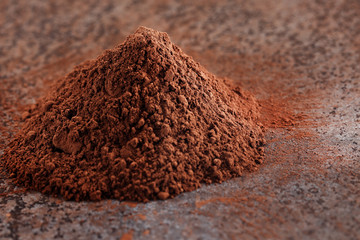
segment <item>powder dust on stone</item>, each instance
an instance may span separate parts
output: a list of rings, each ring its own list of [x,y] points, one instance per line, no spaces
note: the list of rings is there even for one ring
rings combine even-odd
[[[145,27],[140,27],[136,32],[128,37],[125,42],[113,49],[107,50],[95,60],[88,61],[78,66],[70,73],[58,81],[56,88],[38,102],[28,113],[23,115],[26,119],[21,130],[9,145],[2,157],[3,164],[14,179],[15,183],[46,194],[63,197],[68,200],[99,200],[109,198],[146,202],[150,200],[171,198],[183,192],[198,189],[202,183],[218,183],[240,175],[245,171],[253,171],[262,163],[264,154],[264,142],[263,127],[258,123],[259,113],[259,106],[253,97],[238,87],[234,88],[227,80],[217,78],[184,53],[170,41],[168,35]]]

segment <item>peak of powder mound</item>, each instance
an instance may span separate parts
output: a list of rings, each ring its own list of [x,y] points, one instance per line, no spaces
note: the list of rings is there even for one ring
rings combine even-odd
[[[162,81],[172,81],[175,68],[171,65],[183,66],[177,69],[182,72],[192,66],[187,66],[186,63],[188,56],[184,55],[177,46],[173,45],[167,33],[159,32],[149,28],[143,27],[139,27],[134,34],[128,36],[124,43],[123,43],[116,48],[105,53],[102,59],[105,68],[115,60],[119,64],[128,68],[127,70],[123,71],[121,76],[123,80],[127,81],[129,75],[131,76],[136,75],[135,78],[142,78],[149,82],[153,80],[152,78],[155,77],[161,78]],[[105,79],[105,90],[109,95],[116,96],[123,90],[119,87],[119,76],[113,77],[113,75]],[[195,69],[199,67],[196,63]],[[116,63],[114,67],[118,67]]]
[[[240,89],[231,87],[229,83],[212,75],[172,43],[168,35],[145,27],[141,27],[116,48],[106,51],[95,60],[86,62],[76,67],[71,73],[59,80],[55,89],[37,103],[36,107],[32,109],[21,130],[10,144],[2,157],[5,168],[13,175],[16,183],[47,194],[60,195],[66,199],[83,200],[98,200],[106,198],[140,201],[171,198],[182,192],[195,190],[203,183],[221,182],[240,175],[245,171],[254,171],[262,161],[264,140],[262,126],[258,124],[258,104],[254,98]]]

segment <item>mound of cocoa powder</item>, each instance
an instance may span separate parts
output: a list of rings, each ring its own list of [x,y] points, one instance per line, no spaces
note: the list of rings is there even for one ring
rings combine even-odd
[[[241,176],[242,172],[255,170],[262,161],[264,153],[264,143],[263,128],[258,122],[258,105],[254,98],[239,88],[233,88],[226,80],[217,78],[206,70],[172,43],[167,34],[141,27],[134,34],[129,36],[124,43],[111,50],[107,50],[95,60],[88,61],[78,66],[70,73],[58,81],[55,89],[37,103],[29,112],[21,130],[10,144],[1,159],[5,167],[14,179],[15,183],[46,194],[60,195],[69,200],[98,200],[106,198],[140,201],[171,198],[185,191],[191,191],[199,187],[201,183],[218,183],[236,176]]]

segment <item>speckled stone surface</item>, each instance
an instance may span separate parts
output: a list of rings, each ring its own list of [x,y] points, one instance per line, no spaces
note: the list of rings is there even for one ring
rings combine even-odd
[[[278,1],[272,0],[232,1],[166,1],[109,1],[83,1],[1,0],[0,5],[0,125],[10,136],[17,131],[12,126],[18,119],[19,110],[14,107],[15,101],[30,105],[59,77],[84,60],[95,57],[104,49],[113,47],[141,25],[168,32],[172,40],[215,74],[233,79],[255,93],[259,99],[277,98],[288,102],[295,111],[307,113],[311,121],[290,131],[286,129],[271,129],[267,131],[266,161],[258,171],[221,184],[205,186],[196,191],[182,194],[174,199],[143,204],[126,203],[113,200],[98,202],[69,202],[32,192],[23,192],[21,188],[14,188],[5,172],[0,175],[0,239],[215,239],[360,239],[360,10],[360,2],[356,0],[311,1],[307,0]],[[4,132],[0,137],[0,144],[5,143],[9,138]]]

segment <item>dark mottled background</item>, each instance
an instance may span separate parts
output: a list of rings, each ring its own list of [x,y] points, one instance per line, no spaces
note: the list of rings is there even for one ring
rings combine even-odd
[[[4,144],[15,131],[20,109],[16,106],[31,104],[58,78],[86,59],[95,57],[104,49],[113,47],[141,25],[168,32],[174,42],[210,70],[218,75],[233,79],[265,102],[273,99],[284,103],[294,111],[308,114],[307,121],[291,130],[284,128],[267,130],[266,162],[259,171],[218,185],[205,186],[194,192],[182,194],[174,199],[140,204],[126,203],[109,200],[96,203],[86,202],[67,202],[32,192],[6,193],[14,190],[6,174],[0,174],[0,239],[127,239],[278,239],[360,239],[360,52],[360,2],[356,0],[341,0],[323,1],[303,0],[281,1],[270,0],[236,1],[172,1],[168,0],[150,1],[98,1],[92,0],[84,1],[0,0],[0,127],[0,144]]]

